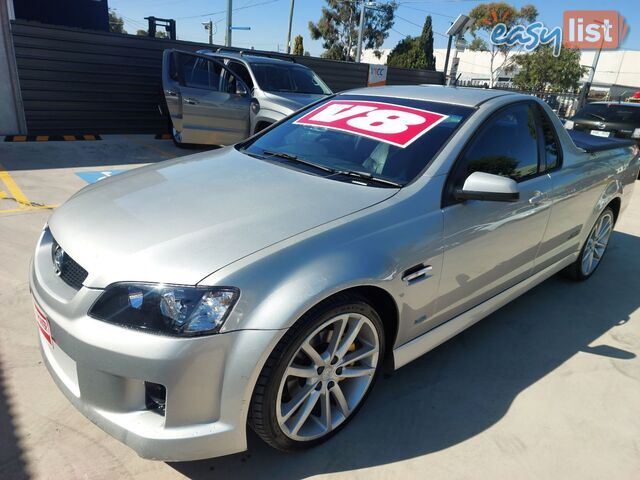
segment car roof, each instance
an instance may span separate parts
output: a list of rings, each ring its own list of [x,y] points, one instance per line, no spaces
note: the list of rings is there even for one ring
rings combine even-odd
[[[257,54],[253,55],[246,51],[241,54],[236,52],[230,51],[212,52],[214,51],[201,51],[202,54],[208,55],[214,57],[241,60],[253,63],[299,65],[291,61],[271,57],[263,56]]]
[[[341,92],[342,94],[376,96],[394,98],[403,98],[438,102],[456,104],[464,106],[475,107],[488,100],[498,97],[508,95],[523,97],[529,97],[524,95],[507,91],[492,89],[435,85],[402,85],[400,86],[389,86],[362,88]]]

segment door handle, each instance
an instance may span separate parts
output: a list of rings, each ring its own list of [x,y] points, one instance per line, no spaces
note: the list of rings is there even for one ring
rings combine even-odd
[[[407,270],[403,276],[402,279],[408,286],[418,281],[426,279],[431,277],[430,273],[431,273],[433,269],[431,265],[423,266],[425,265],[417,265],[417,266]]]
[[[184,101],[185,103],[191,105],[195,105],[199,103],[197,100],[189,97],[187,98],[185,98]]]
[[[539,191],[535,191],[533,195],[529,200],[530,205],[537,205],[541,203],[546,199],[547,195],[543,192]]]
[[[178,92],[174,90],[168,89],[167,88],[164,92],[166,96],[171,97],[176,97],[178,96]]]

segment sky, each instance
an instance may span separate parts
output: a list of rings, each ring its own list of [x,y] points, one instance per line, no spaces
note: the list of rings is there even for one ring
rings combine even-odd
[[[217,30],[213,43],[224,44],[227,0],[109,0],[109,6],[125,19],[125,28],[129,33],[148,28],[144,17],[151,16],[176,19],[178,39],[207,43],[208,37],[202,23],[211,20],[216,23]],[[239,27],[250,27],[252,30],[233,30],[233,46],[243,48],[255,47],[262,50],[285,51],[290,0],[233,0],[233,25]],[[476,0],[399,0],[395,23],[382,48],[393,48],[403,37],[419,35],[426,15],[432,15],[435,48],[446,48],[447,39],[444,33],[454,18],[461,13],[467,13],[475,6],[483,2]],[[535,0],[508,2],[517,7],[527,4],[534,4],[538,9],[540,19],[547,27],[562,26],[563,10],[617,10],[626,20],[631,28],[621,48],[640,51],[640,10],[638,0],[608,1],[604,7],[602,0]],[[292,31],[292,38],[299,34],[303,35],[305,50],[318,57],[323,51],[321,40],[313,41],[309,35],[308,21],[317,21],[321,16],[321,9],[326,4],[325,0],[296,0]],[[384,4],[388,0],[377,0]]]

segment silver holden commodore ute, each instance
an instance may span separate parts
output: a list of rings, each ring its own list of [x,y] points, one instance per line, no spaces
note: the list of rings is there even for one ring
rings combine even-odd
[[[399,369],[559,271],[577,280],[589,279],[602,260],[615,223],[627,205],[640,167],[633,142],[575,136],[573,140],[547,105],[534,97],[492,90],[429,86],[397,86],[355,90],[323,99],[234,146],[146,166],[85,187],[54,212],[39,239],[29,273],[43,360],[61,391],[87,418],[146,458],[177,461],[219,456],[246,450],[247,425],[275,449],[294,450],[320,444],[342,429],[358,411],[383,369]]]

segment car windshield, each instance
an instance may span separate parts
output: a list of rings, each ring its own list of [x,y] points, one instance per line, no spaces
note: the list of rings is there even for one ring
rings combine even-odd
[[[340,95],[313,105],[262,134],[238,145],[239,150],[251,155],[271,161],[279,162],[336,180],[358,181],[373,185],[377,179],[378,186],[390,185],[401,186],[411,181],[422,172],[461,124],[475,109],[452,104],[394,98],[347,95]]]
[[[585,118],[598,119],[607,122],[612,122],[629,123],[640,127],[640,106],[636,107],[627,105],[617,104],[589,104],[577,112],[576,117]]]
[[[270,92],[283,92],[328,95],[332,93],[323,81],[311,70],[305,67],[294,64],[284,64],[252,63],[251,65],[258,84],[262,90]]]

